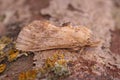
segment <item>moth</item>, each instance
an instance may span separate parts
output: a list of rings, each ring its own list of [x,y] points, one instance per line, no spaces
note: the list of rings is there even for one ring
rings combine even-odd
[[[61,49],[65,48],[70,49],[78,47],[83,47],[85,46],[95,44],[93,43],[95,42],[91,41],[92,35],[92,31],[89,29],[85,27],[81,26],[75,26],[67,25],[63,27],[58,27],[54,25],[47,21],[42,21],[36,20],[38,21],[34,21],[28,25],[23,28],[19,34],[16,42],[16,48],[23,51],[39,51],[53,49]]]

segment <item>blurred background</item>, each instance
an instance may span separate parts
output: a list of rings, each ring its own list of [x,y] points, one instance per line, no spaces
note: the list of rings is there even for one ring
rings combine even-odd
[[[57,1],[51,0],[19,0],[21,1],[15,0],[0,0],[0,36],[4,35],[15,36],[17,35],[21,27],[22,27],[34,20],[38,20],[45,19],[58,23],[59,25],[65,22],[69,22],[82,25],[87,25],[87,26],[91,25],[91,23],[95,21],[92,17],[98,17],[96,19],[100,17],[100,16],[104,14],[108,16],[111,14],[112,14],[112,17],[115,23],[115,26],[118,30],[120,25],[119,21],[120,17],[120,0],[109,0],[105,1],[101,0],[95,0],[91,2],[92,1],[86,0],[64,0],[55,0]],[[112,8],[111,11],[108,9]],[[96,14],[99,13],[98,15]],[[65,17],[67,18],[62,18]],[[103,10],[102,12],[102,8]],[[105,10],[105,13],[104,11]],[[72,19],[74,20],[71,20]],[[96,25],[96,22],[95,23]]]

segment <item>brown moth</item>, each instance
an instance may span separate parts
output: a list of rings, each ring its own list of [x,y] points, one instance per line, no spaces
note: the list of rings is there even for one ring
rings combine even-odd
[[[88,40],[90,39],[92,34],[91,30],[88,29],[88,28],[80,26],[76,26],[74,27],[73,25],[73,27],[69,25],[70,26],[61,27],[57,27],[46,21],[33,21],[32,23],[27,26],[24,27],[19,34],[17,39],[16,48],[20,50],[27,51],[38,51],[52,49],[65,48],[69,48],[82,47],[88,45],[89,45],[92,43]]]

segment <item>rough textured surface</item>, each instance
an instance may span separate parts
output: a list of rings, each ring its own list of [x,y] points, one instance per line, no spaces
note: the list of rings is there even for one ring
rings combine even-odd
[[[90,28],[94,32],[94,36],[100,37],[98,38],[102,40],[102,45],[96,48],[88,48],[83,51],[83,55],[79,54],[76,56],[80,56],[86,61],[84,62],[91,61],[95,61],[99,66],[95,67],[98,69],[101,64],[101,68],[103,72],[97,71],[97,76],[104,76],[103,80],[105,79],[106,80],[108,78],[105,78],[107,75],[108,77],[106,70],[103,66],[110,67],[108,68],[112,69],[116,68],[113,66],[115,66],[118,68],[120,68],[120,63],[119,59],[120,57],[119,55],[117,56],[111,53],[110,49],[111,35],[110,30],[114,30],[114,22],[112,18],[112,12],[111,14],[112,6],[112,1],[110,0],[105,1],[103,0],[96,0],[92,1],[84,0],[77,0],[71,1],[73,0],[66,0],[63,4],[62,2],[64,1],[60,0],[51,0],[49,7],[42,10],[41,9],[41,13],[44,15],[48,15],[50,16],[49,20],[57,25],[60,25],[64,23],[65,22],[70,22],[74,24],[78,24],[86,26]],[[37,64],[41,59],[37,57],[41,56],[41,54],[34,53],[38,55],[37,56],[35,55],[36,62]],[[75,75],[74,77],[72,76],[71,79],[79,79],[81,78],[77,76],[76,77],[77,73],[73,72],[76,73],[72,75]],[[74,70],[81,69],[79,68],[74,68]],[[114,78],[109,77],[108,79],[113,79]],[[83,74],[78,72],[78,75]],[[93,69],[93,73],[95,71],[96,73],[95,69]],[[36,64],[37,67],[40,65]],[[89,75],[92,73],[88,72]],[[82,78],[80,79],[85,79],[86,78]],[[77,58],[78,60],[79,61],[79,58]],[[97,10],[96,8],[97,6]],[[103,13],[104,11],[104,15]],[[107,39],[106,37],[107,35]],[[77,63],[79,64],[81,63]],[[104,71],[104,75],[103,73]],[[38,62],[37,61],[38,59]]]
[[[6,27],[6,29],[4,33],[12,37],[16,37],[19,32],[21,27],[23,27],[23,25],[28,24],[29,21],[36,19],[46,19],[50,20],[58,25],[62,25],[62,23],[70,21],[71,23],[75,23],[75,26],[79,24],[90,28],[94,32],[96,36],[101,37],[99,38],[103,40],[103,42],[104,46],[102,47],[102,51],[105,53],[98,51],[101,50],[101,47],[93,52],[94,48],[89,49],[89,51],[87,47],[87,55],[83,53],[80,55],[86,57],[85,59],[80,58],[71,65],[72,66],[77,65],[74,67],[70,69],[72,70],[73,68],[73,75],[72,75],[67,79],[69,80],[73,80],[77,78],[77,79],[82,80],[119,80],[120,78],[120,69],[118,69],[118,65],[120,61],[119,62],[117,58],[116,64],[115,62],[113,63],[117,65],[111,65],[110,62],[108,67],[100,63],[104,63],[105,58],[104,57],[108,55],[107,62],[107,64],[110,59],[113,61],[113,57],[116,61],[116,57],[120,58],[119,57],[119,53],[120,46],[119,48],[120,43],[118,43],[119,41],[119,32],[120,26],[119,22],[120,16],[120,1],[118,0],[108,0],[91,0],[93,1],[87,0],[60,0],[11,0],[0,0],[0,20],[1,24],[0,26],[0,30],[3,31],[1,27]],[[28,60],[27,57],[22,57],[10,64],[14,66],[12,66],[3,73],[7,75],[5,75],[1,74],[0,77],[4,80],[18,80],[14,78],[19,75],[19,72],[27,70],[31,68],[32,66],[31,64],[33,59],[31,56]],[[109,30],[113,28],[114,23],[111,16],[111,11],[112,11],[115,23],[115,27],[118,29],[113,32],[112,45],[111,47],[112,53],[108,54],[103,54],[108,53],[111,40],[111,35]],[[38,54],[37,55],[38,51],[34,59],[38,59],[38,62],[34,61],[37,63],[36,67],[40,66],[38,64],[40,59],[36,56],[42,56]],[[115,6],[116,7],[111,9],[112,5],[112,1],[115,5]],[[23,64],[27,64],[25,69],[23,69]],[[14,13],[11,13],[11,11],[14,12],[18,11],[18,14]],[[51,7],[49,6],[52,6],[52,10],[47,8]],[[7,19],[7,23],[3,23],[5,19],[5,22]],[[56,10],[56,8],[54,9],[53,7],[58,6]],[[103,57],[98,56],[102,54]],[[5,15],[7,14],[7,17],[3,16]],[[97,54],[93,54],[97,52],[99,55]],[[86,58],[90,58],[87,61]],[[95,61],[90,61],[93,59]],[[101,62],[99,63],[95,64],[97,63],[95,62]],[[1,37],[3,34],[0,34]],[[91,70],[93,70],[92,74]],[[14,74],[14,73],[18,73],[18,74]],[[70,3],[70,5],[67,4]],[[63,7],[67,6],[66,7],[66,8]],[[42,11],[40,10],[43,9]],[[31,17],[32,14],[32,19]],[[115,53],[117,54],[112,54]],[[11,73],[13,74],[8,74]]]
[[[18,34],[21,28],[22,27],[26,24],[31,21],[32,13],[31,15],[30,7],[26,2],[28,1],[24,0],[19,0],[21,1],[12,0],[6,1],[8,0],[0,0],[0,16],[1,20],[0,21],[4,28],[5,26],[6,28],[6,32],[4,34],[11,37],[14,37],[12,36],[17,37]]]
[[[120,45],[120,44],[117,43],[120,43],[120,37],[118,37],[120,34],[120,30],[116,30],[112,32],[112,41],[111,46],[114,46],[110,48],[113,53],[120,55],[120,47],[119,49]],[[116,40],[117,40],[117,41],[116,42]],[[113,42],[114,42],[114,43],[113,44]],[[117,47],[118,47],[118,48],[117,49]]]
[[[2,74],[1,76],[0,74],[0,80],[18,80],[18,77],[19,73],[24,72],[22,71],[26,71],[32,69],[33,63],[32,65],[33,61],[32,59],[33,55],[33,54],[26,57],[24,55],[23,57],[18,59],[18,60],[11,63],[8,63],[6,71],[3,73]]]
[[[55,54],[63,54],[64,55],[66,60],[69,61],[73,60],[72,61],[78,60],[77,59],[76,55],[77,57],[77,53],[75,52],[70,52],[69,50],[63,49],[57,49],[55,50],[48,50],[44,51],[36,52],[36,56],[34,58],[34,62],[35,60],[34,64],[37,65],[33,68],[39,68],[43,66],[44,62],[44,60],[45,60],[49,57],[53,56]],[[38,56],[40,57],[37,57]]]

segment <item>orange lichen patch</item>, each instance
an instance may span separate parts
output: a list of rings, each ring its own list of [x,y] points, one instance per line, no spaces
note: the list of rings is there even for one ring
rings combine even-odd
[[[35,79],[37,75],[37,70],[28,70],[30,71],[23,72],[19,74],[19,79],[17,80],[35,80]]]
[[[44,65],[36,70],[34,69],[35,70],[31,70],[24,72],[20,73],[19,78],[19,80],[34,80],[38,78],[40,78],[40,79],[44,77],[47,79],[54,80],[52,79],[62,78],[69,75],[69,70],[67,65],[67,61],[64,59],[64,55],[63,54],[59,54],[57,53],[53,55],[53,56],[46,59]]]
[[[14,42],[11,41],[13,40],[9,38],[4,36],[5,37],[1,37],[0,40],[0,62],[5,59],[5,58],[8,54],[8,51],[12,49],[14,46],[10,44]],[[8,46],[9,46],[9,47],[8,48]]]
[[[61,65],[66,65],[67,61],[64,59],[60,59],[62,60],[58,60],[57,63]]]
[[[35,79],[37,75],[37,70],[29,70],[31,71],[27,71],[26,74],[27,79]]]
[[[4,48],[10,43],[13,41],[9,38],[4,36],[5,37],[1,37],[0,39],[0,55],[3,55],[1,53],[3,53]]]
[[[46,73],[46,71],[44,67],[42,67],[38,69],[38,72],[42,75]]]
[[[23,72],[19,74],[19,76],[18,80],[26,80],[26,76],[25,72]]]
[[[55,54],[51,57],[46,59],[45,62],[44,68],[49,69],[49,68],[53,68],[55,65],[55,63],[61,64],[61,65],[65,64],[64,55],[62,54]]]
[[[0,64],[0,73],[4,72],[4,71],[6,68],[6,64]]]
[[[0,43],[1,44],[7,44],[13,41],[12,40],[12,39],[9,38],[5,36],[3,36],[2,38],[1,36]]]
[[[39,70],[42,75],[43,72],[43,75],[47,74],[46,78],[47,77],[49,79],[55,79],[62,78],[69,75],[70,74],[67,64],[67,60],[66,62],[65,58],[63,54],[59,54],[57,53],[53,55],[53,56],[46,59],[44,64],[42,68],[39,69],[41,70]]]
[[[0,44],[0,50],[1,50],[7,45],[4,44]]]
[[[11,38],[6,37],[5,36],[0,38],[0,61],[4,60],[6,56],[8,58],[8,60],[10,62],[21,56],[20,55],[22,55],[22,54],[20,54],[20,51],[19,51],[15,48],[15,44],[14,41],[13,42]],[[24,55],[24,54],[23,55]]]
[[[8,61],[10,62],[16,59],[19,55],[19,51],[17,50],[10,50],[8,56]]]

